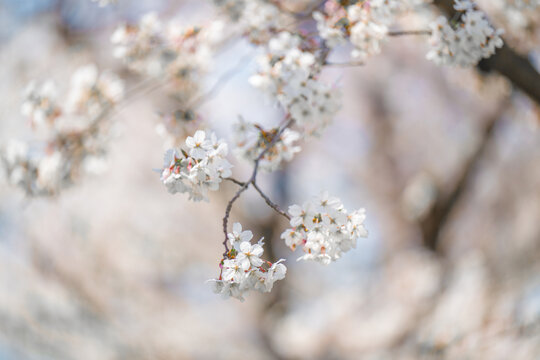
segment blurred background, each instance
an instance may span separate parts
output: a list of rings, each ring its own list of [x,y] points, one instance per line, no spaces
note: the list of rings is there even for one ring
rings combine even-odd
[[[184,195],[169,195],[153,169],[161,167],[165,141],[156,132],[157,111],[175,106],[162,88],[127,102],[115,116],[114,141],[110,143],[107,172],[90,178],[52,198],[29,198],[2,180],[0,188],[0,359],[491,359],[540,360],[540,108],[502,77],[472,69],[441,68],[425,60],[426,38],[391,38],[381,55],[372,58],[365,67],[327,68],[322,77],[343,89],[343,109],[322,137],[301,145],[304,150],[280,172],[260,175],[260,185],[283,207],[304,201],[324,190],[341,198],[347,209],[367,208],[369,237],[359,241],[358,247],[330,266],[299,262],[278,237],[289,224],[270,210],[252,189],[235,204],[231,219],[267,241],[266,255],[272,259],[287,258],[288,276],[278,283],[271,294],[250,294],[245,302],[214,296],[206,280],[217,276],[222,247],[221,217],[236,188],[229,182],[210,196],[210,203],[192,203]],[[87,0],[0,0],[0,144],[12,138],[32,139],[32,133],[20,111],[23,90],[29,81],[51,79],[66,85],[73,70],[91,61],[121,74],[131,86],[140,80],[113,58],[109,37],[117,24],[134,21],[147,11],[157,11],[164,19],[177,18],[196,24],[213,10],[205,1],[121,0],[116,6],[101,8]],[[246,43],[237,42],[217,55],[206,88],[231,69],[239,69],[200,110],[202,118],[224,138],[231,137],[231,125],[239,115],[262,124],[276,122],[280,113],[246,82],[257,66],[254,58],[241,68],[237,64],[242,55],[254,52]],[[497,2],[480,1],[492,19],[505,29],[508,42],[538,65],[540,16],[505,13]],[[246,179],[250,170],[248,164],[235,161],[235,178]],[[419,17],[403,18],[402,26],[422,24]],[[346,60],[347,50],[331,56],[334,61]],[[292,1],[299,9],[310,1]]]

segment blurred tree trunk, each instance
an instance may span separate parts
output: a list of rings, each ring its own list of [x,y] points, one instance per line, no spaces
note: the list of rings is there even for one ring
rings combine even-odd
[[[441,246],[441,233],[448,224],[453,211],[457,206],[472,183],[478,167],[485,158],[490,145],[493,142],[495,129],[502,117],[501,114],[508,105],[509,100],[507,97],[494,111],[485,122],[484,128],[480,137],[479,143],[474,151],[466,160],[463,165],[460,173],[456,176],[456,180],[453,187],[443,195],[439,196],[437,200],[429,213],[419,224],[422,232],[423,240],[423,244],[429,249],[443,255],[443,250]]]

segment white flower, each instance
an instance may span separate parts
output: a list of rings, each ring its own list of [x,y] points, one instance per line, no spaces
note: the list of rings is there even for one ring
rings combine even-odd
[[[318,135],[331,120],[340,107],[336,91],[331,90],[329,86],[317,79],[317,75],[320,71],[320,67],[314,54],[302,48],[302,38],[289,32],[284,31],[275,35],[268,43],[267,54],[259,58],[260,72],[250,77],[250,83],[255,87],[265,92],[279,103],[291,117],[302,131],[301,135]]]
[[[236,247],[239,243],[248,242],[253,238],[253,234],[250,230],[242,231],[242,225],[239,223],[234,223],[233,226],[233,231],[232,233],[228,233],[228,238],[231,246]]]
[[[317,11],[313,13],[313,17],[317,23],[317,29],[321,37],[325,40],[325,44],[330,48],[333,48],[346,42],[345,34],[342,29],[334,27],[331,23],[328,22],[326,17],[320,12]]]
[[[215,134],[211,134],[208,140],[204,131],[198,130],[193,137],[186,138],[186,144],[189,149],[189,154],[183,150],[169,149],[165,155],[165,162],[161,174],[161,180],[170,192],[174,193],[178,192],[182,193],[186,192],[189,194],[189,198],[195,201],[208,200],[207,194],[209,190],[214,191],[218,190],[222,179],[227,178],[231,173],[231,165],[226,159],[228,151],[228,147],[223,141],[216,138]]]
[[[227,281],[236,282],[241,282],[245,275],[245,270],[249,269],[249,265],[247,268],[242,268],[237,260],[224,260],[223,265],[223,280]]]
[[[162,50],[163,38],[162,30],[163,26],[160,21],[156,13],[152,12],[143,16],[138,26],[122,25],[117,28],[111,37],[111,41],[115,47],[114,52],[114,56],[123,60],[131,69],[149,74],[154,75],[162,71],[162,65],[160,61],[159,56]]]
[[[40,187],[49,191],[53,192],[58,190],[61,184],[62,176],[62,169],[65,161],[61,153],[56,152],[51,155],[44,158],[40,161],[37,170],[37,183]]]
[[[361,209],[348,213],[339,199],[329,196],[327,192],[324,192],[302,206],[296,205],[290,206],[288,212],[291,217],[290,223],[292,228],[284,231],[281,236],[287,245],[294,251],[298,246],[306,253],[297,260],[314,260],[326,264],[336,260],[344,253],[355,247],[357,238],[368,236],[363,224],[365,219],[365,210]]]
[[[281,259],[273,264],[271,266],[266,272],[264,272],[259,276],[257,284],[255,286],[257,290],[264,292],[269,292],[272,290],[273,286],[276,281],[281,280],[285,278],[287,269],[285,265],[281,263],[285,260]]]
[[[316,196],[316,201],[315,205],[316,205],[317,212],[326,213],[336,210],[343,206],[340,201],[337,197],[330,197],[328,192],[324,190],[317,198]]]
[[[351,28],[351,42],[355,47],[352,53],[352,56],[363,60],[372,55],[380,53],[381,49],[380,42],[386,37],[388,30],[385,25],[374,23],[367,23],[359,22]]]
[[[434,22],[430,24],[432,35],[430,41],[433,49],[427,54],[427,58],[438,64],[445,65],[472,66],[476,65],[481,59],[490,57],[495,53],[496,49],[503,46],[503,42],[501,36],[503,30],[495,30],[489,23],[484,13],[474,9],[474,3],[467,0],[456,0],[455,7],[457,11],[465,11],[461,18],[462,26],[452,27],[444,17],[440,17]]]
[[[54,121],[61,114],[61,110],[57,102],[57,92],[55,84],[51,81],[47,81],[40,85],[35,82],[30,83],[25,90],[24,95],[25,98],[21,107],[21,113],[30,119],[33,126],[40,127],[52,126]]]
[[[197,130],[193,137],[188,137],[185,142],[188,148],[190,149],[189,153],[193,158],[198,159],[203,159],[207,155],[207,151],[211,148],[211,142],[205,139],[206,135],[204,131]]]
[[[281,29],[290,25],[293,19],[291,15],[281,10],[270,1],[262,0],[214,0],[214,3],[220,7],[220,11],[225,12],[233,21],[238,28],[240,32],[246,34],[249,39],[256,43],[261,43],[267,41],[275,29]]]
[[[266,131],[254,124],[250,124],[241,119],[234,126],[235,135],[234,137],[236,144],[235,154],[239,157],[252,161],[256,160],[260,155],[269,145],[273,140],[276,135],[277,129]],[[279,140],[274,143],[261,159],[259,163],[261,169],[269,171],[274,171],[280,166],[283,161],[291,161],[295,154],[299,152],[301,148],[295,144],[300,138],[300,134],[293,130],[285,129],[280,136]]]
[[[122,99],[124,91],[124,87],[123,83],[114,73],[108,72],[99,73],[97,68],[94,64],[90,64],[77,69],[72,76],[70,89],[66,104],[66,111],[73,114],[80,114],[93,116],[97,115],[104,110],[106,106],[112,105],[117,103]]]
[[[256,244],[251,244],[250,241],[253,236],[251,231],[242,231],[242,225],[236,222],[233,226],[233,232],[226,235],[233,246],[221,264],[221,272],[219,278],[210,280],[213,284],[213,289],[215,293],[221,294],[224,298],[233,297],[242,300],[244,299],[244,294],[252,290],[256,290],[262,292],[267,292],[271,291],[275,282],[284,278],[286,273],[286,267],[281,263],[285,260],[281,259],[273,264],[260,258],[264,253],[262,239]]]
[[[249,269],[252,266],[257,267],[261,266],[263,262],[260,257],[263,253],[263,249],[261,244],[253,244],[253,245],[246,241],[240,243],[239,252],[236,258],[242,268],[245,270]]]

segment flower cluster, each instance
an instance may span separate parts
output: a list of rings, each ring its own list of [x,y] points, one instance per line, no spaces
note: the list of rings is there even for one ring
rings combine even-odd
[[[59,190],[60,185],[63,175],[64,160],[61,153],[57,151],[37,157],[32,154],[30,147],[26,142],[12,140],[2,149],[1,158],[8,182],[12,185],[21,187],[27,194],[31,195],[52,194]]]
[[[317,63],[317,59],[310,49],[305,49],[309,44],[304,44],[302,38],[289,32],[281,32],[269,41],[268,45],[267,54],[259,58],[261,71],[250,78],[250,83],[257,88],[266,92],[276,99],[306,135],[313,134],[319,134],[328,124],[341,106],[339,92],[317,79],[317,75],[320,71],[320,64]]]
[[[336,260],[344,253],[355,247],[358,237],[367,237],[367,232],[363,224],[365,219],[365,209],[360,209],[349,213],[338,198],[330,197],[326,192],[301,206],[297,205],[290,206],[288,212],[291,217],[290,224],[292,228],[282,233],[281,237],[293,251],[300,246],[306,254],[302,256],[297,260],[314,260],[326,264]]]
[[[12,141],[5,146],[0,154],[8,180],[13,185],[21,186],[28,195],[52,195],[74,182],[81,172],[97,172],[103,163],[102,159],[106,149],[107,132],[109,125],[105,120],[108,113],[122,98],[124,93],[123,84],[115,74],[108,72],[99,73],[95,65],[87,65],[76,70],[73,75],[67,97],[61,101],[57,100],[57,94],[54,84],[50,81],[40,84],[31,83],[25,92],[25,98],[21,110],[22,114],[28,117],[33,128],[45,137],[42,148],[17,141]]]
[[[287,269],[282,259],[274,263],[260,259],[264,252],[262,239],[256,244],[250,243],[253,236],[252,231],[242,231],[242,225],[236,222],[233,226],[233,232],[228,234],[228,239],[231,249],[225,258],[220,263],[221,272],[218,279],[211,280],[214,285],[214,292],[220,294],[226,298],[233,297],[243,301],[245,293],[251,290],[256,290],[260,292],[270,292],[275,282],[284,278],[286,274]]]
[[[285,28],[294,22],[292,16],[282,11],[274,4],[270,1],[264,0],[214,0],[215,5],[217,5],[221,12],[225,12],[234,23],[240,33],[245,34],[249,41],[255,44],[259,44],[266,43],[275,32]]]
[[[57,90],[55,85],[52,81],[48,81],[38,85],[36,82],[31,82],[27,87],[24,94],[24,100],[21,109],[21,113],[30,120],[31,124],[34,129],[41,128],[48,128],[61,113],[61,110],[59,106],[56,102],[57,94]]]
[[[455,0],[455,9],[463,13],[459,22],[456,26],[452,26],[445,17],[439,17],[435,22],[431,24],[432,34],[431,40],[432,50],[428,53],[427,58],[438,64],[445,65],[474,66],[482,59],[489,57],[495,53],[496,49],[502,47],[503,41],[500,36],[503,31],[499,29],[495,30],[489,23],[484,13],[475,9],[474,4],[468,0]]]
[[[66,100],[66,112],[73,114],[81,114],[93,116],[100,114],[104,107],[117,103],[124,97],[124,84],[115,74],[107,71],[100,73],[95,65],[89,65],[79,68],[73,75],[71,79],[71,86],[70,91]]]
[[[161,71],[161,54],[163,45],[162,32],[162,25],[156,13],[150,13],[143,16],[137,26],[126,24],[119,26],[114,32],[111,37],[111,41],[115,47],[114,50],[114,56],[123,60],[124,63],[133,70],[144,73],[156,74]]]
[[[138,25],[124,24],[118,27],[111,37],[111,41],[115,47],[114,56],[121,59],[130,70],[155,78],[164,79],[173,97],[179,104],[180,113],[191,115],[182,118],[184,120],[191,120],[196,118],[195,109],[197,105],[196,100],[200,94],[202,79],[207,73],[215,50],[228,34],[224,22],[216,20],[204,27],[194,26],[187,26],[175,20],[164,23],[160,20],[156,13],[148,13],[142,17]],[[169,121],[172,117],[162,117],[162,123],[157,126],[156,130],[171,143],[177,144],[185,138],[185,121]]]
[[[226,143],[218,139],[213,132],[208,139],[206,134],[203,130],[198,130],[193,137],[188,137],[185,143],[188,149],[187,151],[183,150],[171,149],[166,152],[164,161],[164,167],[161,172],[161,179],[171,193],[188,193],[191,200],[198,201],[203,200],[208,201],[208,190],[215,191],[219,189],[219,185],[223,179],[230,176],[232,166],[226,159],[228,152],[228,147]]]
[[[347,6],[342,6],[343,2],[335,0],[325,2],[324,13],[316,12],[313,15],[317,23],[317,27],[319,34],[325,41],[326,46],[330,48],[345,43],[348,38],[354,48],[352,52],[352,56],[358,58],[362,61],[373,55],[380,53],[381,49],[381,42],[387,37],[389,24],[393,23],[395,16],[408,10],[419,2],[418,0],[411,0],[407,1],[399,0],[375,0],[355,2]]]
[[[273,142],[276,135],[279,129],[274,129],[267,131],[255,124],[249,123],[241,118],[238,123],[234,125],[235,137],[235,154],[239,157],[253,161],[257,159],[263,151],[269,147],[273,143],[272,147],[264,154],[259,163],[260,167],[268,171],[274,171],[279,167],[282,161],[288,161],[292,160],[293,156],[302,149],[294,143],[300,139],[300,134],[294,130],[286,129],[281,133],[279,140]]]
[[[154,12],[143,15],[138,25],[124,24],[118,27],[111,36],[111,41],[115,47],[114,56],[121,59],[131,70],[155,76],[166,75],[176,83],[192,82],[199,79],[200,74],[205,72],[210,62],[213,53],[212,48],[221,42],[226,34],[223,22],[215,21],[205,27],[191,26],[184,25],[174,20],[164,24],[158,17]]]

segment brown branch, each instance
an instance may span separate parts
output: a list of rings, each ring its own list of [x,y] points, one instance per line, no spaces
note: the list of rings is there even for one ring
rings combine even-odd
[[[252,181],[251,184],[264,200],[265,200],[266,204],[279,214],[285,217],[289,220],[291,219],[289,215],[285,212],[267,196],[257,184],[256,181]],[[243,186],[245,185],[245,183],[233,178],[228,178],[224,179],[227,180],[236,184],[236,185]]]
[[[412,35],[430,35],[432,34],[431,30],[397,30],[393,31],[390,31],[386,34],[389,36],[395,36],[393,37]]]
[[[290,222],[291,218],[287,213],[280,209],[278,205],[271,201],[271,200],[259,187],[254,180],[253,182],[252,180],[252,184],[255,189],[261,196],[265,201],[269,207],[270,207],[279,214],[286,218],[287,218]]]
[[[238,180],[234,178],[228,177],[230,178],[227,178],[223,179],[234,183],[237,185],[242,186],[246,185],[245,184],[245,183]]]
[[[505,43],[502,48],[498,49],[494,55],[487,59],[482,60],[478,65],[479,69],[486,71],[494,70],[509,80],[513,85],[521,90],[537,103],[540,104],[540,73],[534,67],[526,57],[517,53]],[[437,7],[450,18],[459,18],[460,13],[453,8],[453,0],[434,0],[433,3]]]

